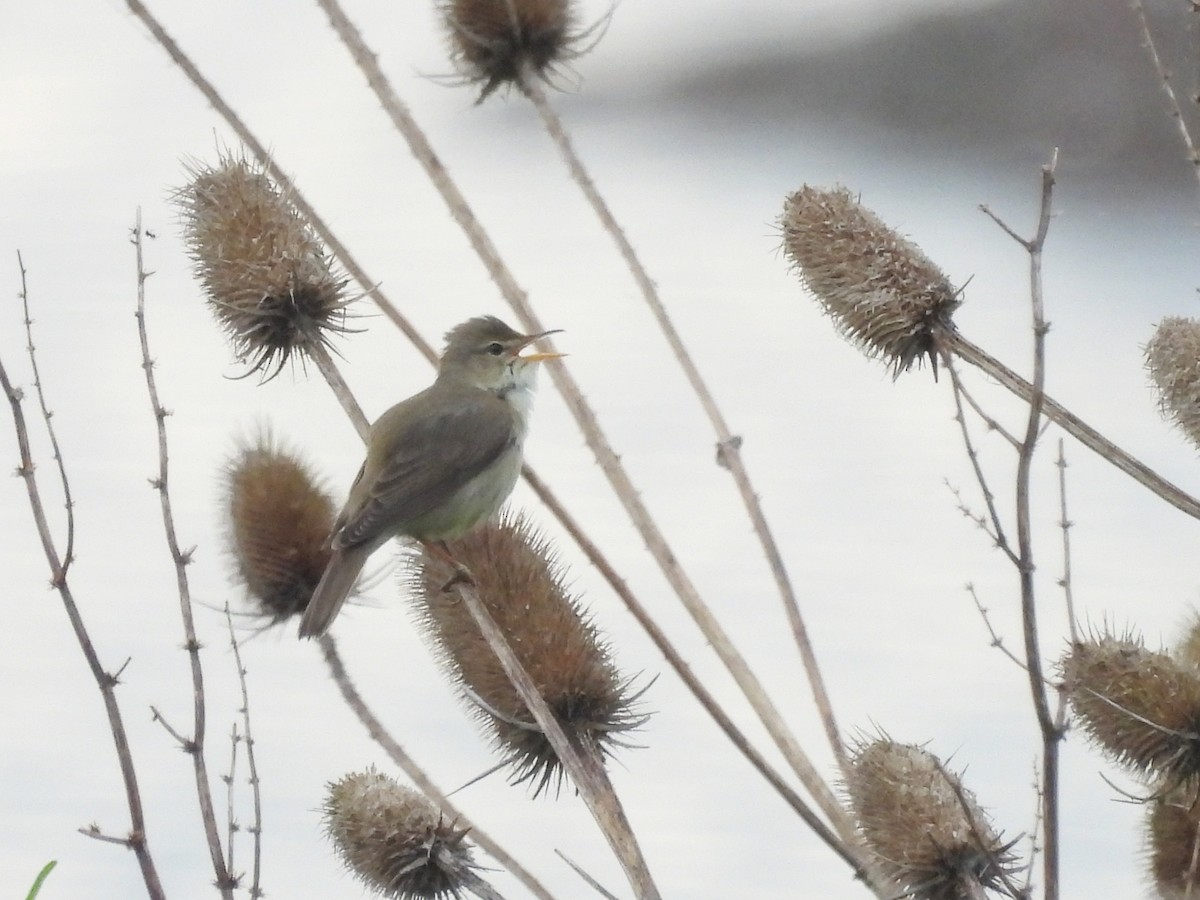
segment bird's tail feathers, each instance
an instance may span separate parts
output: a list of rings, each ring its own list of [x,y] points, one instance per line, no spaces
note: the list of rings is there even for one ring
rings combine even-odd
[[[369,546],[359,546],[335,549],[320,581],[314,591],[300,623],[298,635],[302,638],[318,637],[326,632],[352,590],[357,579],[370,553]]]

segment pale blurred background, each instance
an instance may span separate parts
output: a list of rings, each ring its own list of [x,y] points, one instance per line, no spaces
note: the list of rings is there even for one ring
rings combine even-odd
[[[1196,314],[1198,188],[1125,2],[623,1],[600,44],[562,76],[557,104],[584,159],[642,257],[744,446],[744,457],[785,554],[843,730],[852,735],[881,729],[947,757],[1010,837],[1034,828],[1036,731],[1023,672],[995,650],[963,585],[972,581],[1009,646],[1020,647],[1015,573],[957,510],[947,480],[979,509],[946,387],[920,371],[897,380],[842,341],[786,268],[774,223],[786,194],[804,183],[847,185],[968,289],[956,320],[966,335],[1020,370],[1029,370],[1028,273],[1026,254],[976,208],[985,202],[1023,234],[1034,229],[1041,167],[1060,148],[1055,218],[1046,253],[1050,393],[1185,489],[1200,490],[1194,451],[1158,417],[1139,349],[1162,316]],[[359,463],[360,444],[321,381],[296,369],[263,386],[240,374],[190,275],[169,193],[184,182],[184,159],[211,161],[235,139],[121,3],[68,1],[9,8],[0,42],[0,356],[31,399],[15,252],[24,256],[40,363],[77,501],[77,556],[71,583],[106,667],[125,666],[120,692],[149,813],[149,841],[171,898],[213,897],[188,760],[147,711],[156,704],[179,730],[189,730],[191,697],[173,577],[154,494],[155,438],[137,351],[132,223],[138,206],[148,229],[148,325],[170,431],[173,497],[181,543],[198,547],[191,575],[208,677],[210,771],[224,771],[239,700],[220,606],[241,601],[223,553],[219,471],[240,437],[266,422],[344,493]],[[433,4],[360,1],[346,6],[548,325],[565,329],[560,346],[679,558],[831,780],[835,772],[766,567],[727,474],[713,464],[713,436],[641,300],[523,99],[496,97],[476,109],[473,90],[436,81],[451,72]],[[212,2],[151,7],[396,303],[434,343],[455,322],[482,312],[513,318],[314,4]],[[129,822],[103,709],[48,578],[20,479],[0,481],[0,559],[7,627],[0,629],[0,893],[21,896],[47,859],[60,861],[41,898],[144,897],[132,855],[75,832],[93,822],[118,835]],[[564,541],[561,553],[625,672],[661,676],[645,698],[655,715],[612,771],[665,897],[848,898],[868,896],[725,741],[579,553]],[[265,808],[264,891],[276,899],[368,896],[335,861],[316,814],[327,782],[368,764],[391,767],[339,700],[317,652],[284,627],[244,643]],[[1197,599],[1196,524],[1067,440],[1075,599],[1087,624],[1136,628],[1152,644],[1173,640]],[[430,660],[389,577],[335,629],[355,679],[396,736],[447,791],[487,769],[493,758]],[[768,744],[613,499],[561,402],[544,384],[528,458],[583,522],[735,718],[764,748]],[[1141,810],[1104,782],[1133,786],[1072,733],[1063,749],[1063,897],[1126,898],[1144,894]],[[553,851],[568,855],[624,897],[621,873],[575,797],[532,800],[496,774],[455,799],[561,897],[591,896]],[[345,373],[370,417],[428,383],[432,372],[381,316],[340,345]],[[1045,658],[1057,659],[1065,643],[1053,428],[1034,476]],[[1167,3],[1148,6],[1182,96],[1196,91],[1196,23]],[[993,488],[1011,513],[1012,454],[977,430]],[[1009,424],[1020,423],[1020,406],[974,379],[981,399]],[[30,398],[44,496],[55,498],[54,470]],[[2,426],[0,462],[17,465],[11,426]],[[523,487],[513,498],[557,532]],[[605,2],[580,3],[585,22],[606,14]],[[249,825],[248,788],[238,785],[239,819]],[[494,882],[512,898],[525,894],[500,872]]]

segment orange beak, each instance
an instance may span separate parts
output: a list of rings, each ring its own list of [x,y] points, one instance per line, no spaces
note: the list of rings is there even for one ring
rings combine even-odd
[[[565,357],[568,354],[555,352],[540,352],[518,357],[526,362],[538,362]],[[529,336],[522,344],[521,349],[543,338],[556,333],[561,333],[562,329],[556,329]]]

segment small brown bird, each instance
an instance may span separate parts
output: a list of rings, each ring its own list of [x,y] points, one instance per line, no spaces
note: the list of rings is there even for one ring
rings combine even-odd
[[[495,514],[511,491],[519,474],[537,363],[564,355],[551,352],[520,356],[521,349],[556,331],[523,336],[495,317],[486,316],[465,321],[448,332],[436,379],[430,387],[390,408],[372,425],[364,461],[329,539],[333,554],[300,622],[300,637],[324,635],[352,588],[368,557],[392,537],[406,536],[422,542],[431,552],[449,557],[442,541],[462,535]]]

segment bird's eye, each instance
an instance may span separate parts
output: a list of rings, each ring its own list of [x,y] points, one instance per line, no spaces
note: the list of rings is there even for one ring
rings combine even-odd
[[[504,351],[504,346],[499,342],[493,342],[487,345],[486,350],[487,353],[493,356],[500,356]]]

